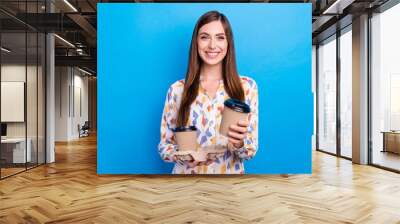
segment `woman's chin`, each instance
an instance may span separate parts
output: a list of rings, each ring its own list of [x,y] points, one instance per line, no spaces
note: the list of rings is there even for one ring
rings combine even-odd
[[[219,59],[211,60],[207,59],[202,61],[207,65],[212,66],[220,64],[220,63],[223,61]]]

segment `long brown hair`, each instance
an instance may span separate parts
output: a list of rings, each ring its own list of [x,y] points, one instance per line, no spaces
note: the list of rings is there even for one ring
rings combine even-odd
[[[178,110],[177,126],[186,126],[190,115],[190,107],[196,98],[197,97],[200,83],[200,72],[201,64],[203,63],[198,53],[198,43],[197,45],[198,32],[202,26],[214,21],[220,21],[223,25],[228,44],[227,52],[223,62],[223,70],[222,68],[224,87],[228,95],[232,98],[238,99],[243,101],[245,97],[244,92],[237,69],[235,56],[235,52],[232,29],[226,16],[218,11],[209,11],[201,16],[196,23],[192,36],[191,45],[189,53],[189,63],[186,75],[183,93],[179,111]]]

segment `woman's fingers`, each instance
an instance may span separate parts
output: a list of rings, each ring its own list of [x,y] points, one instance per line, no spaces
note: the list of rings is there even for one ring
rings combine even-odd
[[[243,140],[246,136],[247,132],[247,128],[249,124],[250,123],[246,120],[241,120],[235,125],[231,125],[229,128],[228,136],[229,142],[230,142],[236,147],[242,146],[243,144]]]
[[[175,156],[175,160],[188,161],[194,160],[193,159],[191,155],[175,155],[174,158]]]
[[[246,133],[247,131],[247,125],[246,127],[242,126],[234,125],[230,125],[229,129],[231,130],[229,131],[232,131],[240,133]]]
[[[187,165],[188,167],[193,168],[197,166],[205,165],[209,165],[213,163],[217,158],[218,156],[222,156],[224,154],[218,153],[210,153],[206,161],[197,161],[190,155],[191,160],[189,160],[187,159],[187,155],[175,155],[174,158],[176,162],[183,165]]]
[[[243,142],[243,140],[239,140],[234,138],[230,138],[229,136],[228,140],[229,138],[229,141],[235,145],[239,144]]]
[[[182,165],[184,164],[184,160],[182,160],[181,156],[179,156],[175,155],[174,157],[174,161],[179,164]]]
[[[238,126],[245,127],[247,128],[249,125],[249,121],[247,120],[239,120],[238,122]]]
[[[237,140],[243,140],[245,138],[245,134],[243,134],[235,132],[229,131],[228,133],[228,137],[233,138]]]
[[[195,167],[201,164],[201,162],[192,160],[193,161],[187,162],[187,163],[190,168],[191,168]]]

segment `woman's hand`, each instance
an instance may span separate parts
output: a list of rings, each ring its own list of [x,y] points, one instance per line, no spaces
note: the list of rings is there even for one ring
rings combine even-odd
[[[205,161],[199,162],[201,161],[195,161],[193,157],[190,155],[175,155],[174,157],[174,161],[182,165],[187,165],[191,168],[193,168],[197,166],[204,165],[208,165],[215,161],[216,158],[210,158]],[[187,156],[188,156],[192,159],[189,160]]]
[[[174,155],[174,160],[175,162],[180,164],[182,165],[190,161],[193,161],[193,157],[192,156],[188,154],[189,155]]]
[[[187,165],[191,168],[201,165],[205,165],[204,164],[208,165],[209,163],[209,161],[205,162],[195,161],[193,157],[190,155],[175,155],[174,157],[174,161],[182,165]]]
[[[229,127],[228,137],[229,143],[233,145],[236,149],[243,147],[244,143],[244,139],[246,136],[248,131],[247,129],[249,125],[249,122],[246,120],[241,120],[236,124],[234,124]]]

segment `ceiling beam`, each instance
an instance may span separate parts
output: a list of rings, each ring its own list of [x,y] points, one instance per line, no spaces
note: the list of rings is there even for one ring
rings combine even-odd
[[[67,14],[67,16],[83,29],[88,36],[92,38],[90,38],[88,39],[96,40],[97,36],[97,30],[88,22],[86,18],[85,19],[82,15],[73,13],[75,14]],[[93,42],[89,44],[92,46],[96,46],[96,41],[92,41]]]
[[[354,0],[336,0],[325,9],[322,14],[342,14],[345,8],[346,8],[354,2],[356,1]]]
[[[87,56],[55,56],[55,65],[58,66],[76,66],[87,67],[94,71],[96,71],[97,65],[96,59],[95,57]]]

